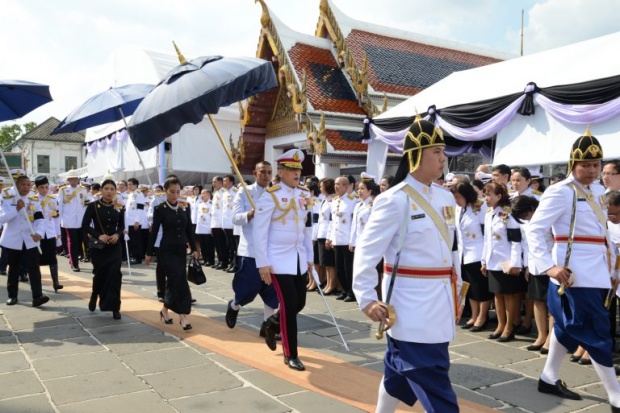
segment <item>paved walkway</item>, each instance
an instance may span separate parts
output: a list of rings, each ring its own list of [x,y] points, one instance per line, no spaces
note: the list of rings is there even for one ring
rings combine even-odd
[[[384,342],[374,339],[374,327],[354,305],[327,298],[338,319],[351,351],[345,352],[318,293],[309,293],[307,306],[300,318],[300,355],[308,370],[304,372],[293,371],[283,364],[281,350],[269,351],[258,335],[262,314],[262,301],[241,310],[236,329],[228,329],[224,322],[225,305],[232,295],[230,284],[233,275],[207,269],[208,284],[191,287],[197,302],[190,317],[194,330],[184,333],[178,324],[166,325],[158,321],[160,305],[155,299],[154,266],[137,265],[129,276],[124,266],[122,320],[112,320],[111,313],[89,312],[85,305],[90,293],[91,264],[83,264],[81,273],[71,273],[65,258],[60,258],[61,277],[66,289],[55,295],[46,271],[43,276],[50,302],[40,309],[31,308],[29,286],[21,283],[20,304],[10,307],[0,303],[0,413],[47,412],[72,412],[107,413],[117,411],[156,413],[165,412],[292,412],[309,413],[374,411],[377,385],[381,377]],[[484,339],[488,333],[469,333],[459,329],[457,338],[450,348],[452,359],[451,378],[458,395],[462,412],[610,412],[609,405],[604,402],[604,392],[593,369],[566,361],[561,371],[562,378],[585,397],[583,401],[567,401],[536,392],[536,381],[544,363],[544,356],[524,350],[534,340],[530,336],[504,345]],[[0,289],[0,301],[7,301],[6,288]],[[412,411],[403,405],[401,411]]]

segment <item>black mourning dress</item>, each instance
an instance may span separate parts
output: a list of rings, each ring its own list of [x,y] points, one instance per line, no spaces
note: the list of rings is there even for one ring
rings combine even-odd
[[[94,277],[93,278],[92,293],[99,296],[99,306],[101,311],[120,311],[120,292],[122,280],[121,266],[122,262],[122,249],[124,225],[124,207],[106,203],[101,200],[88,204],[82,223],[83,230],[92,237],[97,239],[104,234],[111,236],[115,234],[119,234],[119,239],[116,244],[106,244],[105,249],[90,249]]]
[[[165,307],[178,314],[189,314],[191,310],[191,294],[186,275],[186,247],[188,243],[193,253],[195,249],[195,240],[192,228],[189,204],[179,203],[172,205],[166,201],[154,208],[153,223],[151,229],[147,251],[147,256],[152,256],[160,226],[162,230],[162,238],[158,250],[158,264],[162,265],[166,280],[164,303]]]

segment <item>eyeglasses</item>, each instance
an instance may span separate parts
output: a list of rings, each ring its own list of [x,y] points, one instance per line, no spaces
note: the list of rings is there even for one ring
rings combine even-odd
[[[612,176],[620,175],[620,173],[609,173],[603,172],[602,174],[601,172],[601,177]]]

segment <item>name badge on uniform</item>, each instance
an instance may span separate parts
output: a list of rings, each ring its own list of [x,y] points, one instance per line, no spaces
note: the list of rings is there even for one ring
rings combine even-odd
[[[580,202],[587,202],[586,198],[577,198],[577,201]]]
[[[454,206],[446,206],[442,207],[443,216],[445,220],[447,225],[455,225],[455,210]]]
[[[288,198],[281,198],[281,201],[284,202],[288,202]]]
[[[412,215],[411,218],[412,220],[421,219],[425,217],[425,214],[424,213],[420,213],[422,214]]]

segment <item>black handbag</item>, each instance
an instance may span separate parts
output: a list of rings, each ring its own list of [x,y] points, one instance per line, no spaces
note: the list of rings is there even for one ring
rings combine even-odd
[[[207,280],[202,268],[199,262],[195,258],[191,258],[188,265],[187,274],[187,280],[192,283],[198,285],[204,284]]]
[[[101,241],[98,239],[94,238],[90,238],[88,243],[89,249],[94,250],[92,249],[99,250],[103,250],[105,247],[106,249],[106,244]]]

